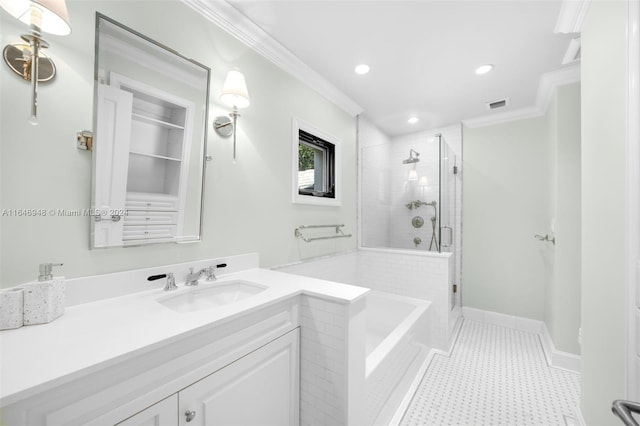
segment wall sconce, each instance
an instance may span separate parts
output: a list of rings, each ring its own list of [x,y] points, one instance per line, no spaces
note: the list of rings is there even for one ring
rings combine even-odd
[[[24,34],[20,37],[29,44],[8,44],[3,51],[3,57],[6,64],[18,75],[31,82],[31,111],[29,119],[30,124],[37,125],[37,83],[49,81],[55,76],[56,70],[54,62],[39,50],[49,47],[48,43],[41,38],[41,31],[56,35],[68,35],[71,31],[70,23],[66,5],[64,0],[0,0],[0,6],[12,16],[29,26],[29,34]]]
[[[232,112],[229,115],[229,117],[223,116],[216,117],[214,121],[214,128],[219,135],[223,137],[228,137],[233,135],[233,159],[236,160],[236,132],[237,118],[241,116],[238,113],[238,108],[244,108],[250,105],[249,97],[244,77],[238,70],[231,70],[228,73],[220,95],[220,99],[223,103],[232,108]]]

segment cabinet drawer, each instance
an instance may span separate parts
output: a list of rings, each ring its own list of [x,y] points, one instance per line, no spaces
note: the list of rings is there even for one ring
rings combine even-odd
[[[177,227],[176,225],[166,225],[144,226],[126,226],[125,224],[123,234],[123,241],[140,240],[167,238],[173,237],[176,235]]]
[[[164,196],[160,194],[137,193],[133,192],[127,192],[125,204],[127,209],[132,210],[172,211],[178,211],[178,198],[171,196]]]
[[[124,219],[125,226],[132,225],[139,225],[143,226],[150,225],[173,225],[177,224],[178,218],[178,212],[166,211],[147,211],[129,210]]]

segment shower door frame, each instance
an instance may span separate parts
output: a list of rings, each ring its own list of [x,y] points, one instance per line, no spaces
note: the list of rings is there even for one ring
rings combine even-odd
[[[457,220],[457,207],[458,207],[456,170],[457,166],[457,156],[454,151],[444,138],[441,133],[437,134],[439,142],[439,160],[438,164],[439,168],[439,200],[439,218],[438,222],[439,226],[439,253],[451,253],[453,260],[453,267],[451,273],[451,300],[450,309],[454,309],[461,301],[457,298],[459,287],[459,277],[462,271],[457,269],[461,263],[458,258],[461,253],[458,246],[459,242],[457,237],[459,230]],[[451,239],[450,244],[445,247],[450,250],[445,252],[443,243],[444,229],[450,229],[450,235]],[[449,176],[449,171],[452,175],[452,187],[450,187]],[[453,211],[451,211],[451,201],[453,204]],[[450,156],[454,159],[450,162]],[[443,152],[445,146],[447,151]],[[446,211],[446,218],[443,212]],[[452,201],[450,197],[454,197]]]

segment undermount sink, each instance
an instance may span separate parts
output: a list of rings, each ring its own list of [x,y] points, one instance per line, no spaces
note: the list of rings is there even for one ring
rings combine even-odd
[[[158,300],[158,303],[174,311],[181,313],[203,310],[226,305],[240,301],[267,289],[269,287],[241,280],[235,280],[218,284],[204,285],[179,294],[166,296]]]

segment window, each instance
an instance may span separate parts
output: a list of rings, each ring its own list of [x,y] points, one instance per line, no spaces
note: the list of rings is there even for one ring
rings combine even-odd
[[[338,159],[339,155],[338,140],[294,118],[293,133],[294,162],[293,179],[294,183],[293,194],[293,202],[308,204],[340,205],[338,178]]]
[[[317,137],[303,130],[299,130],[298,155],[298,193],[301,195],[307,195],[320,197],[335,198],[335,174],[334,169],[335,145]]]

